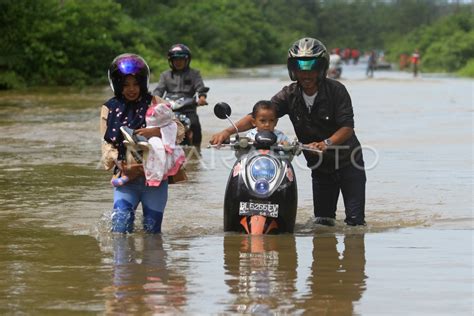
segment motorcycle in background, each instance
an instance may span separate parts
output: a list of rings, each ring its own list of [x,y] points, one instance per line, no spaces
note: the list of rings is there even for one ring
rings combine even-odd
[[[327,76],[332,79],[338,79],[341,77],[342,71],[342,60],[340,56],[336,54],[331,54],[330,57],[330,61]]]
[[[183,141],[179,145],[187,145],[191,146],[193,143],[193,133],[192,122],[189,116],[189,113],[196,112],[195,108],[197,103],[195,97],[187,97],[180,94],[164,94],[166,95],[162,98],[166,101],[171,105],[171,108],[175,114],[176,118],[182,123],[185,128],[185,137]],[[197,92],[199,93],[206,93],[209,91],[209,87],[204,87]]]
[[[276,144],[277,136],[271,132],[265,131],[257,133],[254,141],[244,137],[239,137],[238,133],[231,139],[229,144],[209,146],[216,148],[224,147],[235,151],[237,159],[234,164],[228,179],[224,200],[224,231],[244,232],[248,234],[257,235],[273,233],[293,233],[296,219],[297,207],[297,184],[294,170],[291,162],[294,156],[300,154],[303,149],[321,153],[319,150],[312,149],[300,143],[295,142],[289,145]],[[214,108],[215,115],[221,119],[228,119],[237,131],[235,124],[230,120],[231,108],[227,103],[218,103]]]

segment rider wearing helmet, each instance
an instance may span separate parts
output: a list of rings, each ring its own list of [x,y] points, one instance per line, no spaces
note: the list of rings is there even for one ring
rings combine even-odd
[[[198,97],[197,102],[190,108],[186,110],[186,114],[191,121],[191,129],[193,133],[193,145],[200,147],[202,136],[201,131],[201,127],[196,110],[197,105],[207,105],[205,87],[199,71],[194,69],[190,68],[191,59],[192,57],[190,49],[186,45],[180,44],[175,44],[168,50],[168,62],[171,69],[161,73],[157,87],[153,90],[153,95],[162,97],[166,94],[176,95],[180,97],[186,97],[193,98],[197,93]]]
[[[365,188],[366,178],[361,146],[354,132],[353,110],[350,97],[345,87],[339,82],[326,77],[329,64],[329,55],[327,49],[319,40],[312,38],[302,38],[294,43],[288,51],[287,66],[290,79],[294,82],[284,88],[272,97],[271,101],[277,105],[279,110],[279,117],[287,114],[291,121],[299,141],[323,152],[322,155],[304,152],[307,163],[312,172],[314,214],[316,218],[316,223],[331,226],[335,225],[336,210],[339,193],[342,192],[345,205],[345,222],[349,225],[365,225]],[[234,132],[234,128],[229,128],[211,137],[211,143],[220,144]],[[251,116],[247,115],[236,124],[240,132],[252,128]]]
[[[149,187],[145,185],[145,179],[142,165],[135,162],[126,161],[126,149],[123,143],[124,138],[119,129],[124,126],[133,129],[135,133],[147,137],[160,136],[159,130],[152,128],[145,128],[145,116],[153,97],[148,91],[150,72],[148,65],[141,56],[134,54],[121,54],[114,59],[109,67],[108,76],[111,88],[115,96],[104,103],[101,111],[100,128],[103,139],[102,152],[102,161],[106,170],[114,169],[114,178],[121,177],[131,179],[126,184],[114,188],[114,201],[112,217],[112,231],[124,233],[133,231],[133,225],[137,206],[141,201],[143,210],[143,222],[144,230],[151,233],[160,233],[161,225],[165,206],[167,200],[168,184],[166,180],[156,187]]]
[[[147,95],[148,93],[150,70],[145,60],[139,55],[125,53],[118,56],[112,61],[108,71],[108,77],[111,88],[117,98],[123,98],[122,94],[123,84],[126,77],[128,75],[135,77],[140,87],[140,91],[142,95]]]

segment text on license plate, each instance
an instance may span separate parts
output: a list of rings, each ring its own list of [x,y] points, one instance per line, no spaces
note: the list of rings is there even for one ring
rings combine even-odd
[[[276,218],[278,217],[278,213],[279,205],[277,204],[262,203],[248,202],[240,202],[239,213],[242,216],[259,215]]]

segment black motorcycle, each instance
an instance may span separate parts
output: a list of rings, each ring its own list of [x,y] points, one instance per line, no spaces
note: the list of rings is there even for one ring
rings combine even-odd
[[[197,102],[195,97],[188,97],[181,94],[166,94],[163,99],[170,103],[172,109],[175,114],[176,118],[182,123],[185,128],[185,137],[183,141],[179,145],[190,145],[190,146],[194,144],[193,139],[199,138],[200,140],[201,135],[196,136],[195,133],[201,133],[200,127],[194,126],[199,124],[199,120],[196,111]],[[208,87],[204,87],[197,92],[200,93],[206,93],[210,90]]]
[[[291,162],[295,155],[299,155],[303,149],[320,153],[320,151],[312,149],[300,143],[295,142],[289,145],[276,144],[277,138],[273,132],[258,132],[254,141],[244,137],[239,137],[238,133],[226,144],[211,147],[219,148],[224,147],[235,151],[237,159],[232,169],[226,186],[224,202],[224,231],[244,232],[248,234],[293,233],[296,219],[297,207],[297,183],[294,170]],[[227,103],[217,103],[214,109],[215,115],[221,119],[228,119],[235,128],[234,123],[230,120],[231,108]]]

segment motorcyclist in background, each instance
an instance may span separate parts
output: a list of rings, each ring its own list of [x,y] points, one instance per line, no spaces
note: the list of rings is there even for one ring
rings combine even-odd
[[[191,98],[198,94],[198,99],[195,106],[186,111],[186,114],[191,121],[191,128],[193,136],[192,145],[199,148],[201,143],[202,137],[201,127],[196,109],[199,106],[208,104],[206,100],[207,94],[203,91],[205,87],[199,71],[195,69],[190,68],[191,57],[192,57],[190,49],[185,44],[176,44],[171,46],[168,52],[168,62],[171,69],[161,73],[158,85],[153,91],[153,95],[162,97],[166,94],[173,94]]]
[[[342,60],[340,56],[341,55],[335,54],[334,49],[330,55],[330,58],[328,72],[328,77],[332,79],[338,79],[341,77],[342,71]]]

